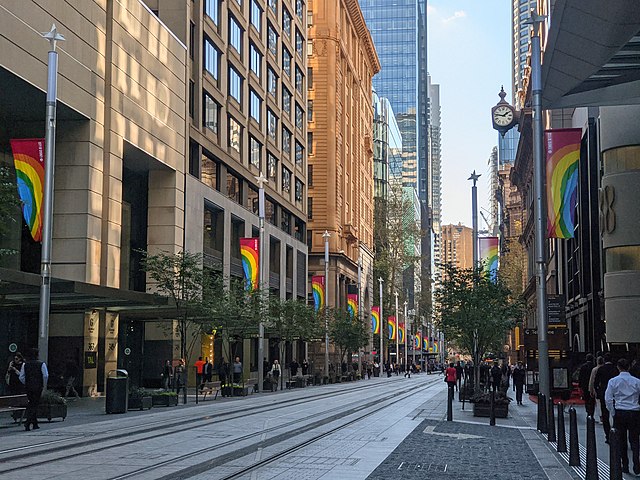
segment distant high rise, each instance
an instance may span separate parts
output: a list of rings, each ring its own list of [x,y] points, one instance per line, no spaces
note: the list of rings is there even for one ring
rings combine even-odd
[[[524,23],[530,16],[531,10],[537,8],[537,0],[512,0],[512,66],[513,70],[512,75],[512,89],[514,102],[519,96],[517,93],[523,89],[523,80],[525,77],[525,70],[527,67],[527,60],[529,48],[530,32],[530,25]]]
[[[442,226],[442,262],[456,267],[460,269],[464,269],[471,268],[473,264],[473,229],[460,224],[457,225],[446,225]]]
[[[440,85],[431,83],[431,77],[428,75],[429,107],[429,123],[428,150],[429,186],[428,197],[430,200],[429,206],[431,211],[431,219],[433,240],[432,257],[432,270],[434,273],[434,284],[440,280],[441,276],[439,272],[441,260],[441,250],[440,246],[441,238],[441,218],[442,202],[441,169],[442,162],[441,153],[441,118],[440,95]]]

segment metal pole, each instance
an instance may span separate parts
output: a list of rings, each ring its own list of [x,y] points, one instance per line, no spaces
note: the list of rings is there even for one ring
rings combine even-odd
[[[265,234],[265,195],[264,184],[268,182],[262,173],[256,178],[259,189],[259,251],[259,278],[261,295],[265,295],[265,291],[268,286],[264,270]],[[263,390],[264,378],[264,325],[261,317],[259,325],[258,360],[258,390],[261,394]]]
[[[358,292],[358,300],[357,318],[359,323],[362,323],[362,315],[363,305],[361,293],[362,269],[362,255],[360,250],[358,260],[358,276],[357,280],[358,284],[357,286]],[[363,355],[363,350],[361,346],[358,351],[358,369],[362,378],[363,373],[362,369]]]
[[[325,244],[324,260],[325,264],[325,334],[325,375],[329,376],[329,343],[328,320],[328,303],[329,298],[328,294],[329,290],[328,280],[329,276],[329,242],[330,234],[326,229],[323,235],[323,237]]]
[[[477,195],[477,181],[482,174],[476,174],[475,170],[474,170],[468,180],[473,181],[472,190],[472,251],[473,269],[475,270],[478,265],[478,218]],[[478,388],[479,384],[479,366],[478,337],[478,332],[476,327],[473,333],[473,343],[474,379],[475,388]]]
[[[380,377],[382,376],[382,372],[384,363],[383,350],[384,346],[383,345],[383,327],[384,323],[383,308],[383,278],[381,277],[377,280],[379,280],[379,294],[380,324],[380,336],[379,341],[380,345],[379,356],[379,367]]]
[[[57,90],[57,73],[58,55],[56,51],[56,42],[65,40],[64,36],[58,33],[54,23],[50,31],[42,34],[50,43],[50,50],[48,54],[46,112],[45,155],[45,181],[43,199],[43,218],[41,264],[41,274],[42,280],[40,292],[39,319],[39,335],[38,340],[39,358],[44,362],[48,361],[49,312],[50,306],[51,258],[52,245],[54,176],[55,156],[56,114]]]
[[[539,27],[544,18],[532,12],[533,28],[533,35],[531,39],[532,50],[531,63],[533,122],[534,187],[535,203],[535,246],[537,306],[536,310],[538,337],[538,343],[539,361],[538,365],[539,377],[539,388],[546,398],[550,398],[549,360],[548,353],[547,326],[547,301],[546,282],[547,268],[545,250],[546,240],[545,236],[546,218],[544,189],[545,175],[545,164],[543,156],[542,92],[541,71],[541,51],[539,31]]]
[[[396,335],[396,345],[395,356],[396,364],[399,365],[399,326],[398,303],[398,292],[396,291],[394,295],[395,295],[395,301]],[[394,370],[395,372],[395,367]]]
[[[408,344],[407,340],[409,333],[409,325],[407,317],[407,309],[408,303],[405,299],[404,306],[404,321],[405,325],[404,344],[404,363],[405,373],[407,372],[408,366],[408,348],[407,350]]]

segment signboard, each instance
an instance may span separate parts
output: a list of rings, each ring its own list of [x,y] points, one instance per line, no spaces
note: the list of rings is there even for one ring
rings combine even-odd
[[[95,351],[85,351],[84,354],[84,369],[96,369],[97,367],[97,352]]]
[[[558,328],[548,329],[548,335],[547,337],[549,350],[568,351],[569,349],[569,334],[567,328]],[[527,352],[534,350],[537,352],[538,344],[537,329],[524,329],[524,347]]]
[[[559,328],[566,327],[565,310],[565,303],[563,295],[548,295],[548,304],[547,308],[548,314],[548,324],[549,328]]]

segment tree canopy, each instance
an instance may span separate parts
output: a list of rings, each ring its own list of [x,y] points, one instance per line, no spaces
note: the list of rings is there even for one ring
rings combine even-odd
[[[340,353],[340,361],[344,361],[347,352],[354,352],[368,344],[369,340],[369,328],[367,328],[369,324],[361,321],[347,312],[339,309],[329,309],[328,314],[330,319],[329,324],[329,335],[334,344],[338,349]]]

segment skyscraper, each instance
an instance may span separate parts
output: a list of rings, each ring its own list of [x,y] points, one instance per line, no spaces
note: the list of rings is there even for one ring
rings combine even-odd
[[[523,85],[526,70],[530,39],[530,25],[524,22],[530,18],[531,10],[537,8],[537,0],[512,0],[512,89],[514,101],[518,98],[524,98]]]
[[[382,70],[373,80],[375,90],[380,96],[388,98],[395,113],[403,142],[403,186],[416,188],[420,202],[421,214],[421,228],[424,233],[421,244],[422,251],[421,274],[423,278],[430,275],[431,254],[429,200],[427,137],[428,119],[427,76],[426,13],[426,0],[397,0],[393,2],[386,0],[360,0],[360,5],[378,52]]]

